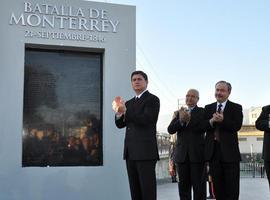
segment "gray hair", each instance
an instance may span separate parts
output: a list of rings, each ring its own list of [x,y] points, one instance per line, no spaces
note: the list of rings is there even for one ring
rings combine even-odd
[[[229,92],[231,92],[232,88],[231,84],[228,82],[221,80],[222,81],[218,81],[215,85],[215,87],[219,84],[226,84]]]
[[[199,99],[199,91],[195,89],[189,89],[187,93],[190,92],[194,92],[197,98]]]

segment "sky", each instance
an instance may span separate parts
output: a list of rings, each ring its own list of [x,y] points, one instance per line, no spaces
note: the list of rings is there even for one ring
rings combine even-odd
[[[130,5],[136,5],[136,69],[145,71],[149,77],[149,83],[148,87],[149,91],[157,95],[161,101],[161,108],[160,115],[166,115],[171,113],[178,108],[178,98],[180,103],[184,103],[184,98],[188,89],[193,88],[198,89],[200,93],[200,100],[198,105],[203,107],[207,104],[214,102],[214,86],[217,81],[222,80],[229,81],[232,85],[232,92],[229,99],[240,104],[245,108],[270,104],[269,76],[270,74],[270,1],[256,0],[223,0],[219,1],[199,0],[172,0],[168,1],[138,0],[108,0],[103,2]]]

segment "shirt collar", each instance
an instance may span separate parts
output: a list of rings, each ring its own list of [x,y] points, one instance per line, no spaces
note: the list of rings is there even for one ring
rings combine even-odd
[[[190,107],[187,109],[191,112],[196,106],[192,106],[194,107]]]
[[[140,98],[147,90],[146,88],[143,92],[138,95],[135,96],[135,98]]]
[[[217,111],[218,109],[218,105],[221,104],[222,104],[222,107],[221,108],[223,112],[227,103],[228,99],[227,100],[221,103],[219,102],[217,102],[216,109]]]

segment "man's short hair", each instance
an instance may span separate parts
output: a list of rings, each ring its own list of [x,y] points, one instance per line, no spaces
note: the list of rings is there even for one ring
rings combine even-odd
[[[147,74],[142,71],[134,71],[133,73],[132,71],[131,78],[132,81],[132,77],[135,75],[139,75],[143,76],[143,77],[147,82],[148,80]]]
[[[232,88],[231,84],[228,82],[221,80],[222,81],[218,81],[215,85],[215,88],[218,84],[222,83],[220,84],[226,84],[229,92],[231,92]]]
[[[199,100],[199,91],[196,89],[189,89],[187,93],[190,92],[196,93],[195,94],[196,96]]]

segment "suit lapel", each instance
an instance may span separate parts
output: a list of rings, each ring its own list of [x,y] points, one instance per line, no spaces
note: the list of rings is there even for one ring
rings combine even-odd
[[[196,106],[192,109],[191,114],[191,116],[196,114],[198,111],[198,107]]]
[[[134,96],[131,101],[131,102],[133,106],[133,107],[137,109],[140,104],[141,106],[141,104],[145,99],[147,97],[149,93],[148,91],[147,91],[143,93],[141,97],[137,100],[136,101]]]
[[[198,111],[198,107],[196,106],[191,110],[191,114],[190,112],[191,116],[190,122],[191,121],[192,121],[196,115]]]
[[[216,102],[212,104],[211,108],[211,112],[213,115],[216,111],[217,106],[217,102]]]
[[[224,114],[228,113],[229,109],[230,111],[231,102],[228,100],[225,107],[223,112]]]
[[[145,91],[142,95],[136,102],[137,103],[143,102],[146,97],[148,96],[149,92],[147,91]]]

